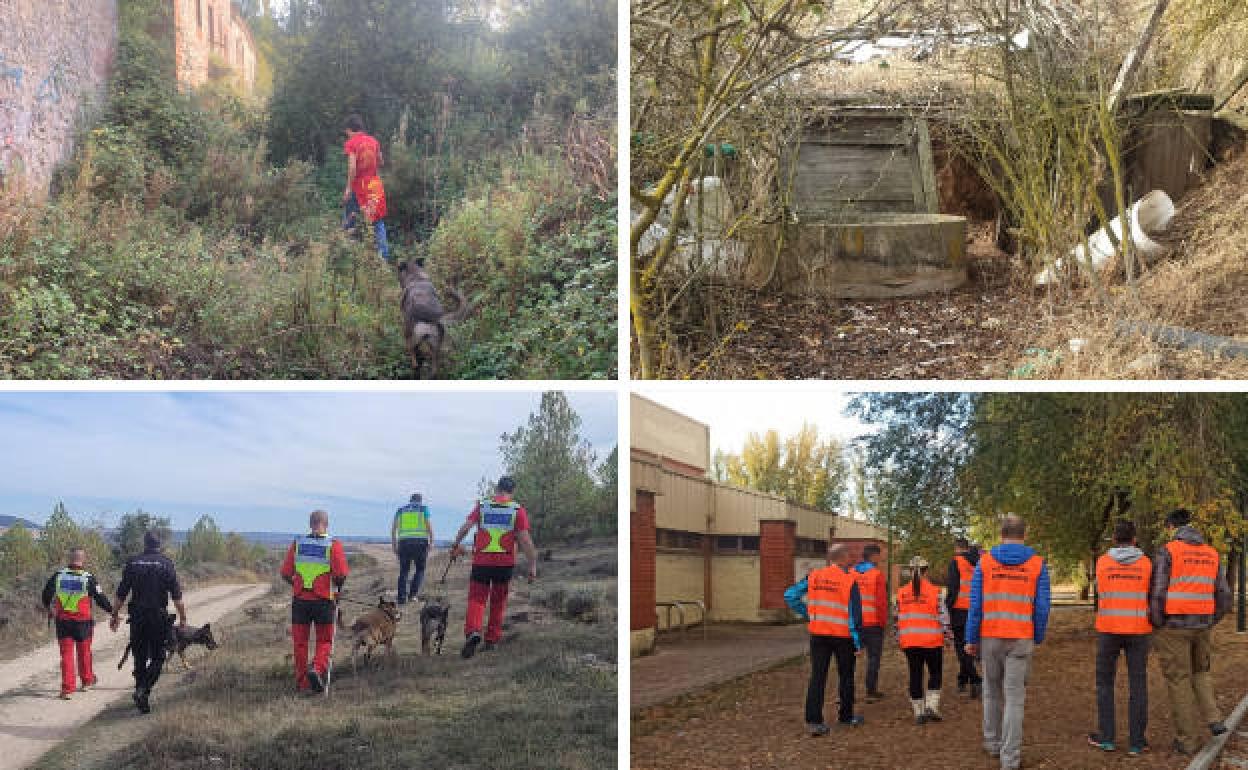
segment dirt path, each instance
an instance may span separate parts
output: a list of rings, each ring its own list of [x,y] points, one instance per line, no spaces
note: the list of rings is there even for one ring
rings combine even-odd
[[[116,666],[128,638],[124,628],[115,634],[108,631],[106,623],[98,623],[93,646],[94,668],[99,684],[93,691],[75,694],[70,702],[57,701],[60,680],[59,653],[55,642],[47,644],[17,659],[0,664],[0,755],[4,760],[4,767],[16,770],[27,766],[113,702],[133,691],[133,680],[129,664],[120,671]],[[269,584],[217,585],[186,593],[185,598],[192,624],[199,625],[215,621],[269,590]]]
[[[905,662],[891,637],[886,645],[880,684],[886,698],[879,703],[856,705],[855,711],[866,716],[866,725],[854,730],[837,729],[826,738],[813,739],[804,735],[802,707],[810,667],[805,660],[747,676],[704,692],[635,712],[632,722],[631,765],[634,770],[708,770],[721,768],[809,770],[853,767],[868,770],[914,767],[929,770],[992,770],[999,765],[980,749],[981,705],[956,693],[956,663],[951,649],[944,655],[943,723],[914,726],[907,701]],[[1053,614],[1051,634],[1037,652],[1028,681],[1023,751],[1024,766],[1036,770],[1065,770],[1091,768],[1173,769],[1187,764],[1169,751],[1173,738],[1166,688],[1154,654],[1149,664],[1149,739],[1154,751],[1134,759],[1122,751],[1106,755],[1087,747],[1084,735],[1095,728],[1094,633],[1089,609],[1071,609]],[[1213,672],[1218,704],[1227,716],[1248,690],[1248,645],[1234,633],[1234,618],[1228,618],[1215,630]],[[1118,730],[1126,732],[1126,665],[1120,664],[1117,680]],[[834,715],[835,675],[829,681],[825,713]],[[857,693],[862,695],[862,667],[859,663]]]

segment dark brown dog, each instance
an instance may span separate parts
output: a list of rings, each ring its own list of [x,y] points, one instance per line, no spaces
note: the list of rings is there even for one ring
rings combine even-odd
[[[352,636],[351,660],[353,672],[356,668],[356,655],[361,648],[366,648],[365,663],[369,661],[375,648],[379,646],[384,646],[388,655],[393,656],[395,652],[393,646],[394,638],[401,615],[395,602],[387,601],[384,597],[379,599],[378,606],[357,617],[348,629]]]
[[[424,607],[420,610],[419,617],[421,629],[421,647],[423,655],[429,655],[436,644],[436,654],[441,655],[449,618],[450,605],[444,597],[437,597],[433,599],[426,599]]]
[[[177,617],[173,615],[168,615],[171,627],[170,632],[165,644],[166,660],[171,660],[175,652],[186,670],[192,669],[184,655],[187,648],[193,645],[202,645],[211,650],[215,650],[219,646],[211,630],[211,623],[198,628],[193,627],[179,628],[173,624]],[[122,657],[117,666],[120,671],[131,653],[131,645],[127,643]]]
[[[451,286],[448,290],[457,302],[456,310],[450,313],[444,311],[428,273],[419,265],[412,262],[403,262],[398,265],[399,282],[403,290],[401,301],[401,311],[403,318],[405,343],[417,378],[422,377],[422,371],[427,367],[429,379],[436,378],[441,351],[446,335],[446,327],[467,317],[471,311],[471,306],[457,289]]]

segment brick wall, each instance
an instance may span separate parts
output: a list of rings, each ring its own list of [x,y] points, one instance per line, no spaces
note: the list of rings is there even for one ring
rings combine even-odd
[[[652,629],[656,626],[655,604],[656,600],[656,544],[655,501],[653,492],[637,491],[635,505],[630,517],[630,563],[631,567],[630,582],[630,630]]]
[[[782,609],[786,606],[783,599],[784,590],[794,584],[794,553],[796,545],[796,521],[760,521],[760,609]]]
[[[256,70],[256,48],[248,25],[230,0],[172,0],[176,33],[175,54],[178,81],[189,86],[200,86],[209,80],[210,63],[214,61],[228,68],[241,92],[248,95],[254,91]]]
[[[46,197],[54,169],[71,155],[75,134],[83,119],[100,106],[115,54],[117,34],[117,0],[0,0],[0,193],[38,200]]]

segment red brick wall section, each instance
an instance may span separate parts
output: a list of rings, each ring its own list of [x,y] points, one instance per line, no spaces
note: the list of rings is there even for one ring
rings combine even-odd
[[[796,582],[794,575],[794,556],[796,544],[796,523],[789,521],[760,521],[760,609],[781,609],[785,607],[783,596],[784,590]]]
[[[653,492],[637,491],[635,509],[631,513],[630,535],[631,543],[630,630],[642,630],[656,627],[656,544],[655,501]]]

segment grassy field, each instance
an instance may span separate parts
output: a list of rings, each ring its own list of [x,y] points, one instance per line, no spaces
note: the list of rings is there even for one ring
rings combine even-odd
[[[126,700],[109,708],[74,740],[50,752],[35,766],[41,770],[169,769],[398,768],[585,769],[616,766],[616,561],[614,541],[553,550],[552,560],[542,562],[538,584],[514,583],[508,626],[499,649],[467,661],[459,657],[468,567],[457,563],[443,589],[453,605],[443,656],[421,656],[415,605],[409,605],[396,642],[397,655],[353,676],[344,644],[338,647],[331,694],[328,698],[296,696],[289,658],[288,602],[272,596],[247,607],[213,654],[195,653],[196,670],[163,679],[155,692],[153,715],[141,719]],[[347,595],[372,602],[382,592],[393,594],[396,565],[388,557],[376,562],[357,556]],[[437,590],[446,554],[439,550],[431,561],[424,593]],[[358,606],[346,605],[348,624]]]

